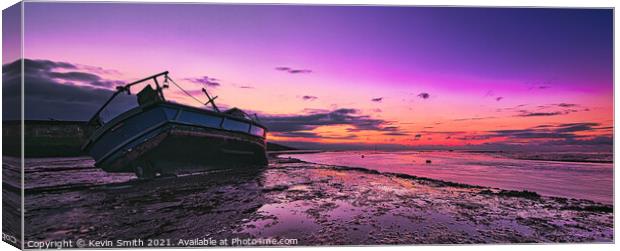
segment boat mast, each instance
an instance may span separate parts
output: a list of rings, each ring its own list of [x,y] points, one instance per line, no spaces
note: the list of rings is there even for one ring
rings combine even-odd
[[[207,95],[208,101],[204,104],[206,105],[211,104],[214,110],[218,112],[220,112],[219,108],[216,105],[214,101],[218,96],[212,97],[209,94],[205,88],[202,88],[203,93]]]
[[[168,87],[164,84],[162,87],[157,80],[157,78],[163,75],[166,81],[168,78],[168,70],[163,72],[159,73],[122,86],[116,86],[116,90],[113,94],[97,111],[91,118],[87,124],[93,124],[102,125],[102,122],[99,115],[109,104],[113,99],[117,97],[119,93],[125,92],[129,95],[131,95],[130,87],[137,84],[147,81],[152,79],[155,83],[157,93],[164,101],[165,99],[163,92],[163,89]]]

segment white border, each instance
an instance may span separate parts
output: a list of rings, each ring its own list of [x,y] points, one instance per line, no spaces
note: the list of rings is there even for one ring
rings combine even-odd
[[[132,0],[126,0],[122,2],[165,2],[188,3],[251,3],[274,4],[318,4],[341,5],[404,5],[431,6],[487,6],[530,7],[564,7],[615,8],[617,2],[605,0],[590,0],[586,1],[570,0],[526,0],[514,1],[470,0],[416,0],[412,1],[400,0],[291,0],[284,1],[280,0],[256,0],[252,1],[242,0],[238,1],[224,0],[150,0],[146,1]],[[425,250],[463,250],[488,251],[495,250],[499,248],[509,250],[581,250],[589,249],[604,250],[613,250],[615,244],[572,244],[542,245],[497,245],[485,244],[483,245],[461,245],[427,246],[416,245],[408,246],[384,246],[362,247],[306,247],[294,248],[294,250],[324,250],[328,249],[347,250],[394,250],[403,248]],[[17,0],[9,0],[0,2],[0,7],[4,9],[18,2]],[[244,250],[284,250],[281,248],[244,248]],[[617,192],[618,184],[618,179],[614,177],[615,201],[619,201]],[[66,2],[105,2],[103,1],[81,0],[62,0]],[[614,147],[614,163],[618,162],[618,149]],[[618,28],[618,20],[614,18],[614,36]],[[0,248],[14,248],[6,243],[2,242]],[[614,119],[619,106],[614,101]],[[241,250],[229,248],[219,248],[216,250]],[[614,88],[614,96],[618,96],[619,89]],[[614,241],[618,238],[617,231],[614,231]],[[614,48],[618,45],[618,41],[614,39]],[[614,64],[614,73],[618,70],[618,66]],[[614,49],[614,61],[618,52]],[[614,84],[618,77],[614,74]],[[164,250],[183,250],[181,249],[160,249]],[[34,1],[43,2],[39,0]]]
[[[25,2],[128,2],[145,3],[149,2],[176,3],[236,3],[240,4],[247,3],[274,4],[316,4],[339,5],[396,5],[400,6],[404,5],[417,6],[510,6],[533,7],[543,7],[547,6],[554,7],[615,7],[614,1],[604,0],[590,0],[586,1],[570,0],[530,0],[508,1],[476,0],[437,0],[433,1],[429,0],[340,0],[252,0],[241,0],[237,1],[233,0],[123,0],[30,0],[25,0]],[[19,1],[13,0],[7,2],[15,3]]]

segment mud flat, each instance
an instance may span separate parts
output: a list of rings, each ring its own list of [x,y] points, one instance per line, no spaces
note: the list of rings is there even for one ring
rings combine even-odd
[[[35,178],[26,181],[25,218],[26,241],[77,239],[111,240],[139,238],[168,239],[175,245],[180,239],[205,238],[274,238],[297,239],[299,245],[425,244],[575,242],[613,242],[613,206],[584,200],[547,197],[524,191],[512,191],[465,185],[399,174],[381,173],[364,169],[313,164],[294,159],[272,158],[267,168],[254,172],[238,171],[238,167],[212,173],[163,178],[141,182],[128,175],[113,175],[104,173],[92,167],[92,161],[85,158],[67,159],[41,159],[26,162],[26,172],[36,173]],[[56,176],[53,181],[44,177]]]

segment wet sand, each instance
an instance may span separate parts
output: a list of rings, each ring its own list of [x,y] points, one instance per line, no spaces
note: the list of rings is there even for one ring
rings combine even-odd
[[[296,158],[309,162],[330,165],[352,166],[385,172],[400,173],[466,184],[485,186],[511,190],[526,190],[536,192],[541,195],[592,200],[596,202],[613,204],[613,163],[574,162],[558,161],[581,156],[574,153],[539,154],[515,152],[505,153],[489,152],[446,151],[341,151],[308,154],[288,154],[280,156]],[[590,161],[595,158],[601,159],[611,155],[593,153],[581,159]],[[534,156],[545,156],[546,160],[523,160]]]
[[[613,206],[584,200],[568,199],[540,196],[534,193],[519,192],[465,185],[399,174],[391,174],[363,169],[313,164],[294,159],[272,158],[268,168],[255,172],[244,172],[229,170],[177,177],[169,177],[146,181],[137,180],[130,175],[111,175],[95,169],[88,158],[66,159],[33,159],[27,161],[26,202],[26,241],[77,239],[111,240],[139,238],[169,238],[174,246],[179,239],[206,238],[277,238],[298,239],[298,245],[427,244],[494,243],[585,242],[613,242]]]

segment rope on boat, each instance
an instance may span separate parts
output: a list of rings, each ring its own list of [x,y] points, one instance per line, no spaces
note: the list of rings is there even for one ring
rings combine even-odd
[[[201,104],[202,105],[206,104],[194,96],[186,90],[183,88],[178,84],[171,78],[167,76],[166,75],[166,80],[168,80],[170,81],[178,88],[188,96],[195,100],[197,102]]]

